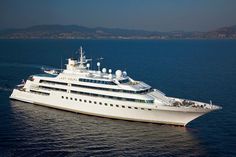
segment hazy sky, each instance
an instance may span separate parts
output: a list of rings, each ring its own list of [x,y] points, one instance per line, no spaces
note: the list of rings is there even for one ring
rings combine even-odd
[[[0,0],[0,29],[25,27],[42,24],[73,24],[92,27],[102,26],[103,27],[138,29],[161,31],[183,30],[188,31],[205,31],[215,29],[224,26],[236,25],[236,0]]]

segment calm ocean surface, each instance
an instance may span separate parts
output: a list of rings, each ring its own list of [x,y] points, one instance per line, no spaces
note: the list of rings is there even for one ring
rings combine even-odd
[[[151,41],[115,40],[111,41],[103,40],[0,40],[0,153],[0,157],[4,156],[8,157],[13,156],[21,157],[28,156],[40,157],[51,156],[133,156],[227,156],[236,156],[236,40],[179,40]],[[125,70],[135,79],[143,81],[171,96],[208,102],[212,100],[214,104],[222,105],[223,110],[218,111],[207,114],[189,123],[187,127],[183,127],[117,120],[89,116],[67,112],[15,101],[10,101],[9,96],[14,86],[32,74],[40,73],[41,66],[55,67],[60,68],[62,59],[64,65],[68,57],[75,56],[75,52],[82,44],[88,58],[93,57],[95,68],[96,58],[103,57],[102,67]]]

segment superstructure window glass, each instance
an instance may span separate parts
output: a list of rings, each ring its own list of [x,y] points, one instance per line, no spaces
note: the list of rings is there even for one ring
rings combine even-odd
[[[100,94],[90,93],[79,91],[77,91],[71,90],[71,93],[85,95],[100,97],[113,99],[120,100],[130,101],[134,102],[145,103],[151,103],[155,102],[152,100],[150,100],[146,101],[148,100],[143,100],[130,98],[126,98],[113,96],[105,95]]]
[[[152,90],[151,88],[143,90],[137,91],[126,90],[120,89],[115,89],[100,87],[88,86],[84,85],[72,84],[72,86],[76,87],[87,88],[101,90],[109,91],[116,92],[130,93],[137,94],[141,94],[146,93]]]
[[[129,83],[131,81],[129,79],[125,79],[123,80],[119,80],[119,83],[124,84],[125,83]]]
[[[46,80],[40,80],[40,83],[44,83],[53,84],[63,85],[67,85],[67,83],[61,82],[52,81]]]
[[[96,83],[101,84],[114,85],[116,85],[114,82],[110,81],[98,80],[88,79],[80,78],[79,81],[84,82]]]
[[[66,89],[56,88],[54,87],[42,86],[41,85],[38,87],[49,90],[61,91],[66,92]]]
[[[49,95],[51,94],[43,92],[32,90],[29,91],[32,93],[43,95]]]

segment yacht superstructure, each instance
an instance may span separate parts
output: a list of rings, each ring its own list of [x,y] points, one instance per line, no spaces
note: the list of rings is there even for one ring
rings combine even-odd
[[[65,69],[60,72],[56,71],[47,71],[43,74],[32,75],[22,84],[17,86],[13,91],[10,97],[12,99],[64,110],[76,112],[91,115],[119,119],[137,121],[158,123],[179,125],[184,126],[194,119],[211,111],[222,108],[215,105],[195,101],[176,98],[166,96],[165,94],[141,81],[137,81],[128,76],[126,71],[117,70],[114,75],[111,69],[108,70],[104,68],[101,71],[99,61],[97,64],[99,70],[90,70],[90,64],[88,63],[81,46],[80,51],[80,58],[78,59],[69,58]]]

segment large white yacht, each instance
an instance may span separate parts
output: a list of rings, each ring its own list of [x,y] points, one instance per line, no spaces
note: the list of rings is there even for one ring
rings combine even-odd
[[[38,74],[30,76],[26,81],[16,87],[9,98],[21,101],[45,106],[69,111],[91,115],[119,119],[147,122],[179,125],[184,126],[191,121],[198,117],[207,113],[222,108],[211,103],[206,103],[195,101],[171,97],[169,97],[160,91],[151,87],[143,82],[135,80],[128,76],[126,71],[116,70],[114,75],[111,69],[101,68],[99,61],[97,64],[98,70],[90,70],[89,58],[87,60],[81,46],[80,49],[80,58],[78,59],[69,58],[66,65],[66,69],[58,71],[54,70],[45,70],[45,74]]]

